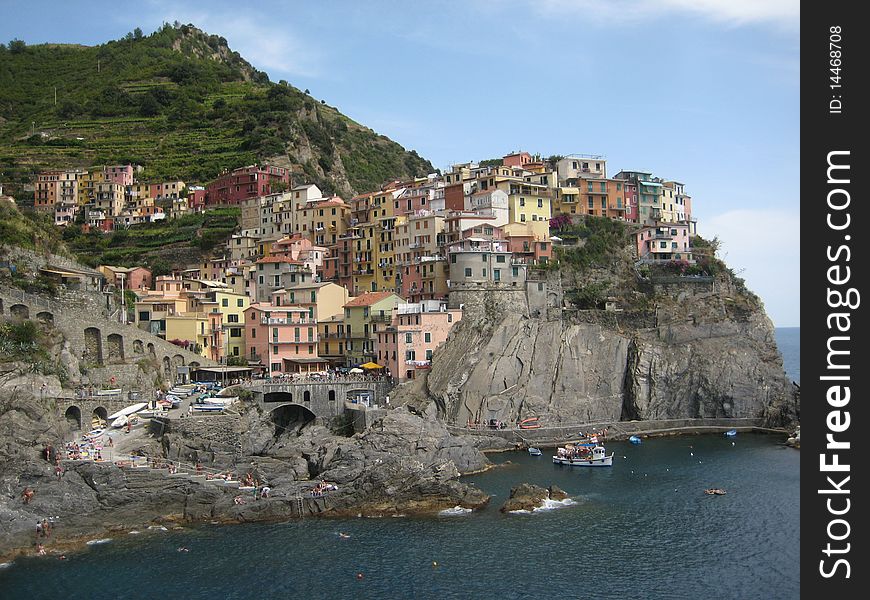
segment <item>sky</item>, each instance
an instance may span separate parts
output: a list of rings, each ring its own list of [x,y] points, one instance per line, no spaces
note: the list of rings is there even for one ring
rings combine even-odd
[[[799,5],[797,0],[473,0],[413,2],[387,1],[256,2],[172,0],[142,0],[128,11],[116,2],[0,0],[0,40],[21,39],[28,43],[61,42],[91,45],[118,38],[139,26],[147,35],[165,22],[181,21],[226,38],[231,47],[275,81],[285,80],[424,157],[443,170],[453,163],[497,158],[517,149],[548,155],[580,153],[605,155],[611,176],[622,169],[645,171],[686,184],[701,236],[721,238],[723,258],[763,300],[769,315],[777,327],[798,326],[800,309],[799,154]]]

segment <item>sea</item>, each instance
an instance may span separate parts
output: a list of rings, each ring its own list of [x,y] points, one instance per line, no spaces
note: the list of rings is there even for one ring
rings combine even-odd
[[[607,444],[615,455],[613,468],[586,469],[553,465],[548,450],[539,458],[520,451],[490,456],[500,467],[464,480],[494,496],[489,506],[473,513],[455,509],[432,517],[314,518],[267,524],[200,525],[177,530],[143,529],[139,534],[101,540],[60,560],[56,557],[22,558],[0,569],[0,599],[107,599],[182,598],[186,600],[299,598],[456,599],[596,598],[693,599],[700,598],[771,599],[799,597],[799,451],[783,446],[784,436],[740,433],[734,438],[718,435],[647,438],[637,447],[625,442]],[[523,482],[562,488],[571,499],[530,513],[503,514],[499,510],[513,486]],[[789,377],[799,382],[799,329],[777,329],[777,337]],[[705,488],[724,488],[726,495],[706,495]],[[62,535],[62,521],[54,533]]]

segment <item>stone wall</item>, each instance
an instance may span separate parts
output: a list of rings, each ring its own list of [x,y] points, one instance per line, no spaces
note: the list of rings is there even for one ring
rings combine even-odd
[[[195,415],[190,417],[167,419],[163,421],[165,424],[164,433],[174,434],[185,440],[195,441],[206,446],[215,446],[223,449],[236,448],[241,452],[242,444],[242,420],[240,415],[234,414],[220,414],[218,415]]]
[[[27,318],[35,319],[39,314],[43,320],[50,321],[62,332],[76,358],[81,359],[84,367],[106,375],[105,380],[115,375],[117,385],[126,389],[134,389],[134,381],[141,380],[141,376],[135,373],[142,358],[156,361],[165,382],[173,383],[175,379],[175,367],[194,364],[209,366],[217,364],[199,355],[182,349],[131,324],[123,324],[107,319],[104,311],[100,309],[99,298],[92,294],[83,293],[74,295],[82,302],[78,305],[24,293],[16,288],[0,287],[0,318],[11,316],[13,306],[26,306],[29,313]],[[104,372],[100,369],[109,366]]]

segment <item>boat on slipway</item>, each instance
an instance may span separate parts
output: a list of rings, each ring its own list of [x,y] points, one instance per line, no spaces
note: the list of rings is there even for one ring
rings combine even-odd
[[[146,408],[148,403],[138,403],[128,406],[121,410],[112,414],[107,416],[107,421],[111,422],[121,417],[129,416]]]
[[[553,456],[553,463],[563,465],[589,467],[612,467],[613,453],[607,454],[604,446],[592,443],[574,445],[570,444],[557,449],[557,454]]]

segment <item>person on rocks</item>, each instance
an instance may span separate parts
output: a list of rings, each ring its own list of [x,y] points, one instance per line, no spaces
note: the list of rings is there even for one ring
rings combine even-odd
[[[34,490],[29,487],[25,487],[25,488],[22,494],[22,499],[24,504],[28,504],[32,501],[34,494]]]
[[[38,545],[37,543],[37,555],[40,556],[45,556],[46,554],[46,550],[43,544],[39,543]]]
[[[37,521],[36,526],[36,538],[38,539],[44,537],[44,533],[43,526],[41,521]]]
[[[42,528],[43,536],[46,538],[50,537],[51,533],[51,525],[48,519],[43,519],[42,524]]]
[[[60,480],[63,476],[64,471],[58,460],[55,466],[55,473],[57,480]]]

